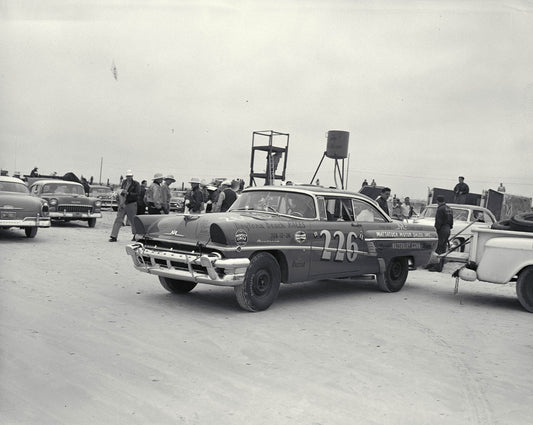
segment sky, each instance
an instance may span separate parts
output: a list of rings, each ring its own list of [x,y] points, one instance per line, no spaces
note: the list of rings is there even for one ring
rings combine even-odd
[[[130,168],[136,180],[150,180],[155,173],[174,174],[178,186],[194,177],[209,181],[215,177],[242,178],[249,183],[253,131],[271,130],[289,134],[286,180],[309,184],[326,150],[328,130],[349,131],[348,157],[344,161],[347,189],[358,190],[363,179],[391,187],[393,195],[424,199],[429,187],[453,188],[461,174],[472,192],[480,193],[503,182],[509,193],[533,197],[533,1],[357,1],[353,0],[185,1],[156,0],[32,1],[0,0],[0,168],[27,174],[36,165],[42,174],[73,172],[97,180],[116,182]],[[317,174],[322,185],[334,185],[334,159],[325,158]],[[267,160],[257,156],[253,171],[264,171]]]

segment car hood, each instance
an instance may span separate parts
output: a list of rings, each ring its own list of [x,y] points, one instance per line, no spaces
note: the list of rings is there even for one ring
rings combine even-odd
[[[42,197],[48,200],[53,198],[57,200],[59,204],[66,204],[71,205],[69,204],[79,205],[92,206],[97,199],[96,198],[88,197],[81,195],[50,194],[43,194]]]
[[[237,243],[235,235],[243,230],[247,231],[260,230],[273,227],[282,223],[295,222],[294,218],[274,214],[248,211],[244,212],[228,212],[203,214],[153,215],[135,216],[136,233],[146,235],[151,239],[178,243],[183,242],[207,244],[211,239],[210,229],[212,225],[216,226],[216,231],[220,234],[224,234],[232,237],[227,239],[227,243],[232,245]]]
[[[27,210],[25,211],[40,210],[44,202],[44,200],[30,195],[6,192],[0,192],[0,208],[5,209],[13,208]]]

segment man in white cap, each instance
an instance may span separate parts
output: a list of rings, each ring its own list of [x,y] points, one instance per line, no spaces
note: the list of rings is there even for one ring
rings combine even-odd
[[[140,186],[138,182],[133,179],[133,174],[131,170],[127,170],[125,174],[126,178],[122,182],[119,194],[119,203],[116,218],[110,236],[109,242],[116,242],[120,228],[122,227],[124,218],[126,214],[130,223],[133,236],[132,241],[135,237],[135,229],[134,220],[137,210],[137,201],[140,191]]]
[[[163,180],[163,174],[161,173],[154,174],[153,182],[146,191],[145,196],[145,202],[148,208],[148,214],[161,214],[162,206],[162,195],[161,184]]]
[[[161,184],[162,202],[162,212],[165,214],[169,214],[170,208],[170,201],[171,195],[170,186],[175,180],[173,176],[174,175],[168,174],[164,179],[163,183]]]
[[[239,182],[237,180],[229,181],[231,180],[226,180],[221,183],[221,191],[214,209],[215,212],[226,212],[229,208],[235,201],[237,198],[237,190],[239,186]]]
[[[187,193],[186,198],[186,206],[188,206],[190,213],[201,213],[203,207],[204,201],[204,197],[202,192],[200,188],[200,180],[197,178],[192,178],[189,182],[191,185],[191,190]]]

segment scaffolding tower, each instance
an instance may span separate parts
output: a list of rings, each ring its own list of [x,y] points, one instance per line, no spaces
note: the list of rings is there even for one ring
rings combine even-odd
[[[264,185],[273,185],[276,180],[286,181],[285,180],[289,142],[289,134],[277,132],[272,130],[254,131],[252,135],[252,144],[250,174],[250,186],[257,186],[255,179],[260,178],[265,180]],[[255,172],[254,167],[255,159],[257,151],[266,152],[266,167],[265,172]],[[276,172],[280,163],[284,164],[281,174]],[[266,137],[269,143],[267,144]]]

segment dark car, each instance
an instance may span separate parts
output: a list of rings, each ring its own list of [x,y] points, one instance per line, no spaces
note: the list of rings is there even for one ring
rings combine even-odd
[[[96,219],[102,217],[101,210],[101,202],[98,198],[86,197],[84,187],[80,183],[58,179],[50,179],[48,180],[39,180],[33,183],[30,188],[30,192],[34,195],[43,198],[48,202],[50,218],[54,220],[70,221],[75,220],[87,221],[89,227],[94,227],[96,223]]]
[[[4,176],[0,176],[0,228],[5,229],[13,227],[17,227],[24,230],[27,237],[32,238],[36,236],[39,227],[50,227],[49,207],[45,200],[31,196],[27,186],[23,181],[17,178]]]
[[[172,293],[186,293],[200,283],[233,287],[239,305],[250,312],[267,309],[278,295],[280,284],[320,279],[349,278],[364,275],[374,275],[380,289],[386,292],[397,292],[404,286],[409,270],[427,264],[437,243],[437,234],[432,226],[395,222],[381,210],[375,201],[361,194],[312,186],[264,186],[245,189],[227,213],[135,217],[135,223],[140,240],[125,247],[137,270],[158,276],[163,287]]]

